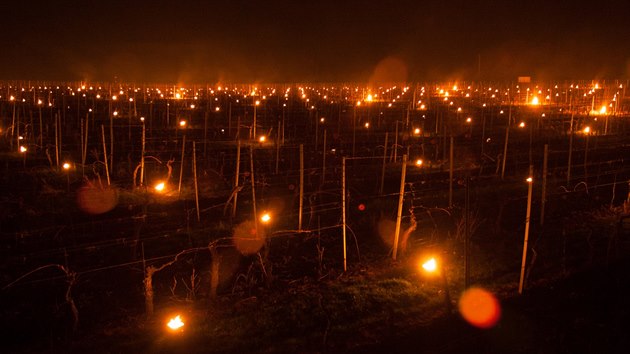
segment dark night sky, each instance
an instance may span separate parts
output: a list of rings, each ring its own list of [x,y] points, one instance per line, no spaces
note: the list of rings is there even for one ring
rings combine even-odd
[[[520,75],[531,75],[538,79],[560,79],[627,78],[630,74],[630,1],[591,1],[589,5],[576,1],[381,1],[256,1],[234,0],[195,2],[183,0],[169,2],[153,1],[62,1],[25,1],[0,5],[0,34],[3,43],[0,53],[0,79],[111,80],[116,76],[123,81],[177,82],[334,81],[475,79],[480,55],[482,79],[512,79]]]

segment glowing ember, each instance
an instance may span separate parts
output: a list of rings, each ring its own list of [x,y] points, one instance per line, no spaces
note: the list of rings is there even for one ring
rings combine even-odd
[[[175,317],[170,319],[167,325],[171,330],[177,330],[183,327],[184,325],[184,323],[181,318],[179,314]]]

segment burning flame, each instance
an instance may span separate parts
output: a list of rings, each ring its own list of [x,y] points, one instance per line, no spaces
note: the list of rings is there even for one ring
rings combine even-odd
[[[432,272],[436,271],[437,267],[437,263],[435,259],[436,258],[432,258],[422,264],[422,268],[428,272]]]
[[[184,322],[181,319],[180,315],[178,315],[175,317],[170,319],[167,325],[171,330],[177,330],[184,326]]]
[[[531,104],[534,105],[539,105],[539,100],[537,96],[534,96],[531,101]]]

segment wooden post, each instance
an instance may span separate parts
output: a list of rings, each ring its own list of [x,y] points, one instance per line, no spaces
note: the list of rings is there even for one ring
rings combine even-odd
[[[342,224],[343,246],[343,261],[344,273],[347,269],[347,261],[346,238],[346,181],[346,157],[343,157],[342,160]]]
[[[326,183],[325,182],[326,172],[326,155],[327,135],[327,131],[328,130],[324,129],[323,146],[323,153],[322,172],[322,184]]]
[[[16,123],[13,130],[11,131],[16,133],[15,135],[16,145],[19,152],[20,149],[20,145],[21,147],[20,140],[20,115],[19,111],[18,111]],[[61,136],[61,135],[62,134],[58,135]]]
[[[109,171],[107,153],[106,147],[106,143],[105,134],[104,125],[101,124],[102,140],[104,156],[104,161],[107,179],[108,186],[111,184],[110,181]]]
[[[571,117],[570,126],[569,147],[568,157],[567,174],[567,188],[569,188],[570,184],[571,174],[572,156],[572,152],[574,131],[573,127],[574,119],[574,114],[572,110]]]
[[[589,142],[590,132],[585,132],[586,138],[585,144],[584,163],[584,182],[587,183],[588,183],[588,176],[587,161],[589,146]]]
[[[464,239],[464,256],[465,280],[464,284],[466,289],[470,284],[470,237],[471,239],[470,230],[470,185],[471,181],[470,174],[469,170],[466,177],[465,196],[465,201],[464,216],[465,220]]]
[[[317,114],[315,114],[314,124],[315,130],[315,143],[314,150],[316,151],[318,147],[319,139],[319,124],[317,118]],[[309,114],[310,116],[310,111]]]
[[[57,113],[55,116],[55,149],[56,163],[57,169],[59,166],[59,154],[60,150],[59,137],[59,129],[60,131],[59,122],[59,116]],[[19,145],[18,148],[19,150]]]
[[[257,121],[257,106],[255,101],[255,97],[253,98],[254,102],[254,110],[252,130],[252,135],[251,139],[257,139],[256,131]]]
[[[80,125],[80,145],[81,161],[83,165],[85,160],[84,155],[84,141],[85,143],[84,134],[84,127],[85,125],[83,119],[79,119]]]
[[[196,157],[196,143],[197,142],[193,141],[193,173],[194,181],[195,193],[196,209],[197,217],[197,221],[200,222],[200,215],[199,202],[198,183],[197,178]]]
[[[154,295],[152,283],[152,277],[155,272],[156,268],[152,266],[148,266],[145,271],[144,285],[145,295],[145,310],[148,317],[152,317],[154,312],[154,306],[153,299]]]
[[[82,170],[84,171],[86,161],[87,157],[88,137],[89,135],[89,113],[86,113],[85,128],[84,136],[85,142],[84,140],[83,147],[84,149],[82,153]]]
[[[383,195],[384,187],[385,174],[386,162],[387,153],[388,141],[388,132],[386,132],[384,146],[383,160],[382,165],[382,169],[379,193]]]
[[[41,105],[39,105],[39,123],[40,137],[39,135],[40,147],[42,149],[44,149],[43,142],[43,125],[42,114]]]
[[[232,137],[232,105],[230,100],[228,107],[228,136]],[[238,130],[238,127],[237,128]]]
[[[207,156],[207,136],[208,116],[208,112],[207,109],[205,113],[204,111],[204,158],[208,157]]]
[[[542,196],[541,200],[540,223],[541,227],[544,223],[545,212],[546,200],[546,186],[547,182],[548,160],[548,144],[545,144],[544,147],[543,168],[542,181]]]
[[[511,122],[512,110],[511,100],[510,103],[508,116],[508,120],[506,126],[506,132],[504,146],[503,157],[502,166],[501,179],[504,179],[505,174],[505,170],[507,159],[508,144],[509,138],[509,130]]]
[[[241,148],[241,143],[239,139],[237,142],[236,164],[235,171],[235,175],[234,192],[234,196],[232,213],[232,217],[236,216],[237,203],[238,193],[239,179],[239,175]]]
[[[395,163],[397,160],[398,139],[398,125],[396,121],[395,132],[395,139],[393,149],[393,162]]]
[[[407,157],[406,153],[403,157],[402,169],[401,180],[399,195],[399,199],[397,217],[395,232],[394,238],[393,251],[392,257],[394,261],[397,259],[397,251],[399,239],[400,229],[402,216],[402,212],[404,199],[404,194],[406,173]]]
[[[355,155],[356,134],[356,133],[356,104],[353,110],[352,132],[352,157],[356,156]]]
[[[113,155],[114,151],[113,146],[114,148],[113,119],[113,114],[114,113],[110,112],[110,150],[109,153],[110,161],[109,165],[113,172]],[[111,112],[111,95],[110,97],[110,110]]]
[[[166,122],[167,130],[170,125],[170,105],[167,100],[166,107]]]
[[[254,144],[250,144],[250,174],[252,193],[252,198],[253,216],[255,227],[256,236],[258,237],[259,236],[258,229],[258,222],[256,206],[255,184],[254,173],[254,165],[253,154]]]
[[[454,170],[453,172],[454,166],[454,138],[452,135],[450,138],[449,163],[449,200],[448,204],[449,208],[453,208],[453,180]]]
[[[524,280],[526,264],[526,260],[528,247],[528,241],[530,221],[531,209],[532,196],[533,184],[533,167],[534,166],[530,165],[529,169],[528,184],[528,195],[526,215],[525,224],[525,229],[521,268],[519,284],[518,292],[522,295],[524,284]]]
[[[501,172],[501,179],[504,179],[505,174],[505,170],[507,158],[508,145],[509,135],[509,121],[506,130],[504,145]]]
[[[140,182],[140,186],[143,186],[145,169],[145,154],[146,134],[146,126],[144,121],[142,121],[142,140],[141,149],[142,147],[141,156],[141,165]]]
[[[304,181],[304,161],[303,148],[303,144],[299,144],[300,164],[300,173],[299,200],[298,223],[298,230],[302,230],[302,226],[303,204]]]
[[[485,155],[484,154],[485,142],[485,131],[486,121],[486,117],[484,113],[484,108],[481,109],[482,119],[482,126],[481,145],[481,156]]]
[[[214,300],[217,298],[217,290],[219,282],[219,277],[220,257],[219,253],[215,244],[209,247],[211,254],[211,267],[210,298]]]
[[[183,138],[182,149],[181,156],[180,173],[178,187],[178,193],[181,197],[181,188],[183,176],[184,159],[186,140],[186,136],[184,133]]]
[[[280,142],[280,127],[281,123],[279,121],[278,124],[278,129],[276,141],[276,155],[275,170],[275,174],[277,175],[279,171],[279,162]]]
[[[16,104],[14,100],[13,105],[12,121],[11,130],[11,134],[10,145],[11,151],[13,148],[13,143],[15,135],[16,123]],[[19,152],[19,141],[17,148]],[[57,119],[55,119],[55,124],[57,124]]]

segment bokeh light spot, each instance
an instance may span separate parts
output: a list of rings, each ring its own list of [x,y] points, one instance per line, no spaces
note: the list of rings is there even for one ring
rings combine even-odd
[[[242,255],[249,255],[256,254],[263,246],[265,242],[265,236],[262,228],[257,228],[253,221],[245,221],[234,228],[233,241],[235,247]]]
[[[100,186],[98,182],[90,182],[77,190],[77,202],[79,209],[86,213],[96,215],[105,213],[115,208],[118,202],[118,193],[115,188],[108,186]]]
[[[485,329],[493,327],[499,321],[501,314],[501,308],[499,303],[495,296],[487,290],[477,287],[473,287],[465,291],[459,299],[459,310],[464,319],[473,326]]]

